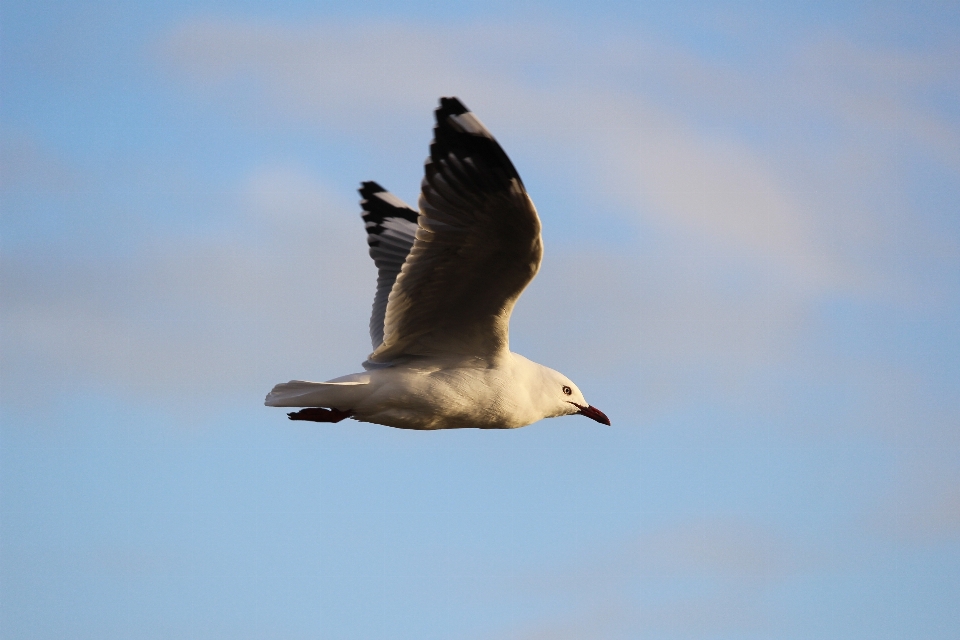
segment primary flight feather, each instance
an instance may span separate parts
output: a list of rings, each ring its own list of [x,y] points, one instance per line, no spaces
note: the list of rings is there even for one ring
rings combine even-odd
[[[542,257],[539,216],[512,162],[488,130],[457,98],[441,98],[419,201],[419,213],[374,182],[363,182],[360,193],[370,252],[379,272],[370,325],[373,350],[360,372],[325,382],[294,381],[276,385],[264,401],[267,406],[307,408],[288,414],[291,419],[334,423],[346,418],[406,429],[483,428],[518,428],[548,417],[581,414],[609,426],[607,416],[587,403],[578,388],[562,374],[509,351],[509,319],[516,300],[537,273]]]

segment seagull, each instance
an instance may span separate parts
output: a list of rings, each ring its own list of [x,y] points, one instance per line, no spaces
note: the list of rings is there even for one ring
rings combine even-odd
[[[515,429],[547,418],[578,414],[609,426],[607,415],[587,403],[578,387],[563,374],[509,351],[509,319],[517,299],[539,270],[542,257],[541,225],[536,209],[510,159],[481,121],[456,98],[441,98],[419,198],[419,213],[375,182],[364,182],[359,192],[370,254],[379,272],[369,328],[373,349],[361,371],[322,383],[296,380],[276,385],[265,399],[266,406],[304,408],[288,414],[289,419],[336,423],[347,418],[403,429],[426,430],[462,428]]]

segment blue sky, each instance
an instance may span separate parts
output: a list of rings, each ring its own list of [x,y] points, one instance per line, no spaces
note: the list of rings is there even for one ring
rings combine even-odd
[[[960,11],[948,3],[660,3],[6,3],[0,10],[0,636],[14,638],[699,638],[954,638],[960,631],[954,605],[960,598],[960,63]],[[291,423],[261,400],[274,383],[294,378],[325,379],[357,370],[369,350],[366,326],[375,279],[358,214],[356,187],[370,178],[414,202],[440,95],[457,95],[480,116],[512,157],[541,213],[546,249],[542,271],[515,309],[512,349],[567,374],[614,422],[610,429],[579,418],[552,419],[511,433],[412,433],[348,421],[335,425]]]

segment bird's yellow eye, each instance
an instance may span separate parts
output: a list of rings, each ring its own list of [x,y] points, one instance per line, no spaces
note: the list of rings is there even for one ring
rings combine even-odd
[[[569,395],[567,396],[572,395],[572,389],[568,386],[563,386],[562,389],[564,394]]]

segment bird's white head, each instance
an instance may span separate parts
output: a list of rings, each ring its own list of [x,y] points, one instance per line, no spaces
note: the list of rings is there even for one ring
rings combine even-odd
[[[611,425],[610,421],[604,413],[587,402],[578,387],[568,378],[559,372],[539,364],[524,359],[528,363],[536,368],[537,380],[536,389],[531,389],[536,404],[543,412],[543,417],[555,417],[579,414],[606,425]]]

